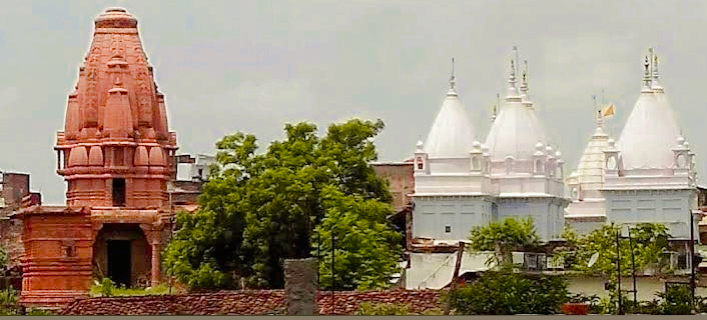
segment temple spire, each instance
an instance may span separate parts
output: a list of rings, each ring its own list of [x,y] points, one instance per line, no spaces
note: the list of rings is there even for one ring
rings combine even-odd
[[[603,119],[602,112],[601,108],[597,107],[597,99],[596,95],[592,95],[594,106],[595,113],[596,111],[595,118],[595,122],[597,127],[602,127],[603,123]]]
[[[498,106],[500,103],[500,93],[497,93],[496,96],[496,104],[493,105],[492,111],[491,122],[493,123],[497,117],[497,110]]]
[[[515,61],[517,62],[519,61],[519,57],[518,48],[517,46],[513,46],[514,55],[515,57]],[[517,75],[518,72],[517,66],[516,64],[516,69],[514,70]]]
[[[518,88],[517,90],[516,81],[516,73],[515,60],[511,60],[511,67],[510,74],[508,79],[509,85],[507,94],[507,98],[514,98],[519,97]]]
[[[647,91],[646,90],[650,91],[652,85],[651,82],[651,76],[649,66],[650,68],[650,64],[648,56],[645,57],[644,65],[645,73],[643,79],[644,84],[643,87],[643,91]]]
[[[524,60],[524,69],[522,73],[520,90],[521,94],[525,100],[529,101],[530,99],[528,93],[528,84],[527,79],[528,69],[528,65],[527,60]]]
[[[656,89],[660,91],[662,88],[659,82],[658,60],[658,56],[657,56],[652,48],[651,47],[652,63],[652,88]]]
[[[455,87],[456,83],[455,70],[455,58],[452,57],[451,59],[452,63],[452,67],[451,74],[449,81],[449,88],[448,95],[456,95],[456,91]]]

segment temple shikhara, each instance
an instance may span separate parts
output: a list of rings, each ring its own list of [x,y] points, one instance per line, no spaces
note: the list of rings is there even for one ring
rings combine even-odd
[[[172,216],[167,190],[168,182],[175,179],[176,134],[169,131],[164,95],[158,91],[153,72],[141,44],[136,19],[122,8],[109,9],[95,19],[95,30],[89,51],[79,69],[78,83],[68,98],[64,130],[58,133],[55,148],[57,155],[57,173],[66,180],[66,206],[29,205],[13,216],[22,220],[24,227],[22,238],[25,254],[22,258],[23,280],[21,298],[23,303],[43,305],[62,304],[87,295],[95,275],[110,277],[114,282],[129,286],[144,283],[155,285],[160,281],[160,252],[170,236]]]

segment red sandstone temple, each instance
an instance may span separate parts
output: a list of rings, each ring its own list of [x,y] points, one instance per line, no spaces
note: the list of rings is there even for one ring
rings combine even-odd
[[[66,206],[27,205],[12,216],[23,221],[24,254],[21,259],[23,274],[21,301],[24,305],[58,306],[87,295],[94,278],[109,277],[115,282],[129,286],[145,283],[155,285],[160,282],[160,251],[169,239],[173,215],[167,193],[167,184],[174,179],[176,172],[174,156],[177,149],[175,132],[169,132],[163,93],[159,92],[138,35],[137,20],[123,9],[109,9],[95,19],[95,30],[88,54],[79,69],[79,79],[74,91],[68,97],[64,131],[57,134],[57,173],[67,181]]]

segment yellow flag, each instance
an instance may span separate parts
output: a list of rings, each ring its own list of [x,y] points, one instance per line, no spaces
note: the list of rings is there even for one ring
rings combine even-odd
[[[607,118],[609,118],[615,115],[615,111],[614,106],[613,104],[607,104],[601,111],[602,117]]]

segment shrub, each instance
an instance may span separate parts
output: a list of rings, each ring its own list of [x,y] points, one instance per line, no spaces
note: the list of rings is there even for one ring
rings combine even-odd
[[[496,315],[529,314],[559,314],[561,305],[569,300],[566,280],[560,277],[544,275],[534,276],[502,271],[486,271],[479,279],[463,288],[457,289],[449,293],[450,305],[458,314],[479,315],[477,314]]]
[[[116,288],[112,280],[111,279],[106,277],[107,278],[103,278],[98,286],[98,290],[102,297],[108,297],[112,296]]]
[[[403,304],[393,303],[375,303],[363,302],[359,304],[356,315],[409,315],[410,313],[408,306]]]
[[[688,315],[692,313],[692,297],[690,288],[688,286],[681,285],[677,286],[671,286],[667,287],[665,292],[658,294],[661,299],[660,305],[661,313],[667,315]]]

